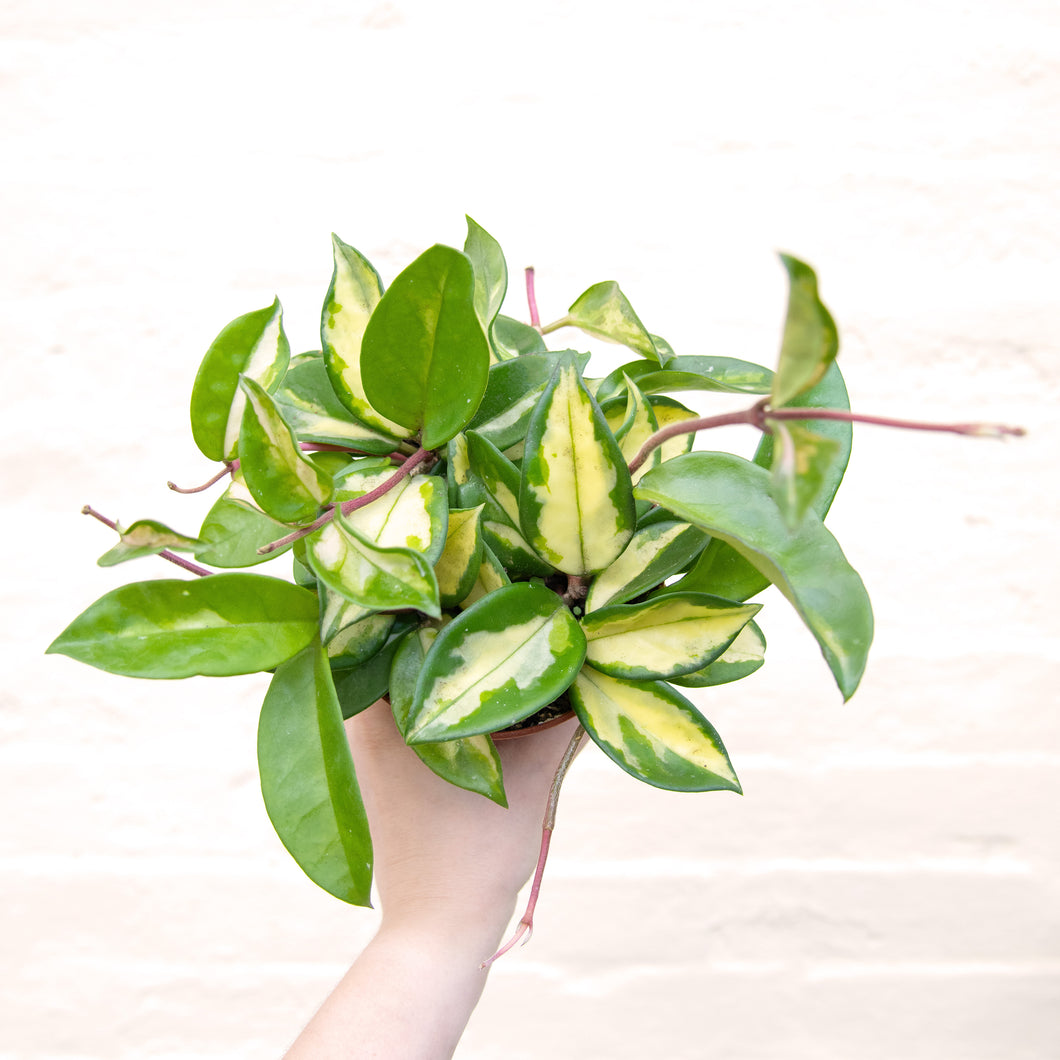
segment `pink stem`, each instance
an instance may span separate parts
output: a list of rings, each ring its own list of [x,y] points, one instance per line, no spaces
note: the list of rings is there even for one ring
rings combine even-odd
[[[540,330],[540,319],[536,302],[535,287],[535,271],[533,266],[525,268],[526,290],[530,316],[530,322],[533,327]]]
[[[224,467],[215,475],[200,486],[188,488],[181,488],[171,481],[166,482],[169,489],[181,494],[192,494],[202,492],[211,487],[227,475],[238,469],[239,463],[238,459],[225,463]]]
[[[480,969],[484,969],[519,943],[529,941],[533,931],[533,920],[555,822],[559,796],[563,781],[586,733],[584,727],[579,724],[575,729],[553,777],[543,822],[539,856],[526,909],[512,937],[496,952],[480,964]]]
[[[210,576],[213,572],[179,555],[168,550],[161,550],[156,555],[186,570],[199,576]],[[116,531],[120,533],[115,522],[102,515],[86,504],[82,509],[82,514],[89,515]]]

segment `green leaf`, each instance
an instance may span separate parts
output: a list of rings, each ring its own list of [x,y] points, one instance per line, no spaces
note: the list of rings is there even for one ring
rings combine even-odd
[[[392,660],[401,643],[409,635],[410,629],[405,619],[399,619],[395,624],[393,631],[379,650],[355,668],[338,668],[333,670],[333,678],[343,717],[347,719],[366,709],[387,694]]]
[[[396,618],[393,614],[372,612],[365,614],[364,609],[346,600],[338,594],[322,589],[320,593],[321,611],[321,635],[332,671],[357,668],[380,650],[392,631]]]
[[[620,425],[613,431],[627,465],[639,451],[643,445],[658,429],[653,407],[635,384],[627,378],[626,399],[624,403],[625,411]],[[657,466],[662,460],[660,449],[655,449],[643,466],[639,468],[633,478],[634,485],[650,467]],[[612,419],[608,418],[609,425]]]
[[[686,567],[705,546],[708,536],[700,529],[680,520],[668,519],[656,521],[636,531],[620,556],[594,579],[585,602],[585,611],[590,612],[609,604],[618,604],[632,599],[662,584],[667,578]]]
[[[444,550],[435,565],[435,574],[438,581],[440,601],[443,608],[455,607],[472,591],[481,568],[483,549],[483,540],[479,525],[482,505],[469,509],[450,509]]]
[[[313,643],[292,659],[277,668],[262,706],[258,731],[258,761],[265,807],[279,838],[305,874],[327,892],[351,904],[370,906],[372,851],[370,835],[330,671],[318,641]]]
[[[651,337],[616,282],[606,281],[594,285],[581,294],[571,306],[561,324],[576,327],[603,340],[625,346],[643,357],[655,362],[659,362],[659,356]]]
[[[790,528],[796,527],[822,492],[831,466],[840,456],[840,442],[815,433],[800,423],[771,420],[770,424],[780,444],[776,447],[771,477],[772,495]]]
[[[523,582],[501,587],[477,602],[443,628],[426,657],[409,714],[407,737],[408,743],[459,738],[498,730],[527,717],[565,691],[585,659],[585,639],[577,622],[560,597],[540,583]]]
[[[484,596],[504,585],[510,584],[510,580],[505,569],[489,547],[484,543],[482,559],[477,577],[469,593],[460,603],[460,608],[465,610]]]
[[[625,386],[623,377],[628,375],[645,394],[693,390],[697,391],[760,394],[769,393],[773,378],[773,371],[754,363],[726,357],[678,356],[668,360],[662,369],[658,364],[643,360],[627,363],[609,374],[601,383],[596,392],[597,401],[603,402],[622,393]]]
[[[751,620],[740,632],[724,653],[701,670],[671,679],[672,683],[684,687],[700,688],[724,684],[741,679],[756,671],[763,665],[766,646],[764,634],[755,622]]]
[[[364,452],[385,455],[395,450],[399,443],[392,435],[370,427],[354,417],[337,397],[320,352],[308,352],[293,358],[282,383],[273,396],[284,417],[301,441],[347,446]]]
[[[152,520],[138,520],[125,529],[119,528],[120,542],[97,560],[99,566],[106,567],[144,556],[155,555],[164,550],[177,551],[194,551],[201,544],[198,539],[177,533],[162,523]]]
[[[487,735],[481,734],[457,740],[417,743],[411,745],[424,764],[443,779],[459,787],[481,794],[504,807],[508,805],[504,790],[501,763],[492,739]],[[390,698],[392,710],[400,732],[405,733],[416,686],[426,653],[438,633],[435,629],[423,628],[404,640],[394,657],[390,675]]]
[[[681,421],[698,418],[698,413],[673,399],[662,395],[649,395],[648,399],[652,407],[659,430]],[[694,432],[673,436],[658,447],[661,463],[681,454],[692,450],[695,438]]]
[[[255,574],[221,574],[189,580],[157,580],[127,584],[106,594],[79,615],[47,649],[48,653],[60,653],[97,668],[124,676],[155,678],[181,678],[195,675],[226,676],[269,670],[302,650],[315,637],[317,629],[317,604],[315,594],[284,581]]]
[[[514,528],[519,527],[519,508],[520,474],[518,469],[492,444],[473,430],[466,433],[468,462],[471,473],[477,477],[505,521]]]
[[[807,264],[782,253],[780,257],[789,277],[789,300],[777,370],[772,384],[771,405],[775,408],[785,406],[820,380],[836,357],[839,345],[838,334],[834,321],[819,297],[816,274]]]
[[[673,589],[712,592],[727,599],[738,601],[745,600],[766,588],[770,582],[756,568],[722,540],[716,539],[709,543],[691,572]],[[824,472],[821,487],[810,505],[821,519],[825,517],[844,476],[851,449],[852,427],[851,423],[832,420],[810,421],[817,435],[838,442],[839,450]],[[813,407],[849,409],[848,395],[838,364],[833,363],[818,384],[790,402],[787,407]],[[753,459],[756,465],[767,469],[773,464],[774,436],[766,433],[760,441]]]
[[[383,285],[375,269],[360,253],[332,234],[334,268],[331,283],[323,305],[321,317],[321,340],[326,369],[336,395],[349,412],[370,428],[398,438],[405,438],[406,430],[373,407],[366,395],[362,378],[361,356],[363,337],[368,321],[383,295]]]
[[[862,580],[846,560],[836,540],[811,512],[795,531],[790,531],[769,491],[769,475],[763,468],[730,454],[694,452],[672,459],[645,475],[636,491],[638,496],[655,503],[726,542],[780,589],[815,637],[845,699],[851,697],[863,673],[872,636],[872,611]]]
[[[286,523],[311,521],[330,499],[332,492],[332,477],[322,472],[302,454],[295,436],[276,404],[265,390],[253,380],[243,377],[240,384],[246,398],[246,403],[238,447],[241,473],[251,494],[262,510],[274,518]]]
[[[721,655],[762,606],[755,604],[737,605],[705,594],[680,593],[642,603],[613,605],[591,613],[581,621],[587,644],[586,662],[595,669],[613,676],[636,680],[666,679],[699,670]]]
[[[540,332],[530,325],[499,313],[494,321],[492,339],[501,357],[515,357],[548,351]]]
[[[474,306],[475,275],[469,258],[454,249],[437,244],[414,261],[395,280],[372,315],[365,330],[361,353],[361,369],[366,395],[374,407],[412,433],[421,431],[421,445],[428,450],[441,447],[471,420],[485,391],[490,361],[489,343]]]
[[[618,444],[572,359],[560,364],[531,416],[522,466],[519,507],[522,532],[539,555],[561,571],[575,575],[591,574],[606,568],[622,551],[635,528],[636,514],[629,471]]]
[[[483,327],[488,332],[503,302],[507,289],[507,268],[502,250],[498,242],[469,216],[465,215],[468,229],[464,250],[473,267],[475,283],[474,288],[474,306]]]
[[[440,616],[437,582],[430,564],[422,554],[409,548],[382,548],[338,517],[308,537],[306,553],[309,564],[322,584],[356,604],[370,610],[416,609],[434,617]]]
[[[255,565],[276,558],[289,550],[291,545],[286,545],[268,554],[259,554],[257,549],[288,534],[290,530],[288,526],[266,515],[257,508],[240,474],[236,472],[229,487],[213,505],[205,518],[199,533],[200,544],[195,553],[198,560],[216,567],[237,568]]]
[[[657,787],[679,791],[742,790],[718,733],[690,702],[662,681],[637,682],[611,677],[586,666],[571,687],[571,702],[580,721],[596,744],[627,773]]]
[[[198,370],[191,397],[191,421],[194,440],[202,453],[210,460],[232,460],[236,454],[245,398],[239,388],[239,378],[243,375],[256,381],[267,391],[275,390],[288,365],[290,349],[283,327],[281,306],[277,298],[270,306],[239,317],[226,326],[210,346]]]

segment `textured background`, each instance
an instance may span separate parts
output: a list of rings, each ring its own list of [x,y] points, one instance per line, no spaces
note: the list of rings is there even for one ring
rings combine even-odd
[[[590,282],[618,278],[644,320],[681,351],[773,360],[785,299],[775,248],[812,261],[844,336],[843,366],[857,408],[886,414],[1019,421],[1032,433],[1009,444],[863,429],[830,523],[875,597],[878,638],[861,692],[844,707],[814,647],[779,597],[767,599],[768,666],[755,677],[702,699],[730,749],[747,796],[682,796],[643,787],[587,751],[569,779],[533,944],[500,963],[458,1054],[462,1060],[555,1058],[1037,1060],[1060,1053],[1060,884],[1056,504],[1060,198],[1060,20],[1054,0],[740,3],[659,0],[634,13],[617,3],[326,2],[9,0],[0,11],[1,227],[5,566],[0,650],[8,679],[0,696],[0,1059],[275,1058],[373,931],[373,913],[342,907],[303,878],[272,835],[255,782],[254,731],[264,678],[157,684],[116,679],[41,652],[72,615],[127,576],[169,575],[161,564],[108,572],[93,565],[111,537],[77,513],[86,501],[125,522],[148,514],[193,531],[208,502],[169,494],[164,481],[198,482],[208,473],[187,432],[186,395],[202,352],[228,319],[282,297],[294,349],[311,348],[330,269],[331,229],[369,255],[387,280],[431,242],[462,243],[466,210],[503,242],[512,271],[535,264],[543,316],[556,317]]]

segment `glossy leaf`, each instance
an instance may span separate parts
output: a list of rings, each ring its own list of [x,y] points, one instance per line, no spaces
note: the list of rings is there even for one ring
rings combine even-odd
[[[435,566],[435,574],[438,582],[441,607],[446,608],[457,606],[472,591],[482,563],[483,540],[480,528],[481,505],[470,509],[450,509],[444,549]]]
[[[749,598],[769,586],[769,581],[760,571],[721,539],[709,542],[692,571],[673,589],[711,592],[730,600],[739,601]],[[832,420],[807,421],[819,436],[836,441],[840,449],[824,470],[822,483],[810,506],[822,520],[826,516],[844,475],[851,449],[852,427],[851,423]],[[819,383],[810,390],[789,402],[787,407],[815,407],[849,409],[849,400],[839,366],[834,362]],[[775,440],[772,434],[764,434],[753,457],[753,462],[764,469],[772,466]]]
[[[382,548],[346,523],[340,516],[307,538],[306,554],[309,564],[321,583],[352,602],[370,610],[416,609],[434,617],[440,616],[437,583],[431,565],[421,553],[408,548]]]
[[[257,381],[266,391],[274,391],[288,366],[290,349],[283,327],[281,306],[277,298],[271,306],[241,316],[225,327],[210,346],[198,370],[191,397],[191,418],[193,437],[201,452],[210,460],[230,460],[235,458],[245,399],[238,383],[241,375]]]
[[[321,635],[332,671],[358,667],[379,651],[391,633],[395,622],[395,614],[372,612],[366,614],[363,608],[351,603],[343,597],[324,588],[320,590],[321,606]]]
[[[816,433],[798,422],[772,421],[772,429],[776,437],[771,478],[772,494],[789,527],[795,528],[824,489],[830,467],[840,457],[840,442]]]
[[[423,448],[432,449],[442,446],[471,420],[485,391],[490,361],[489,343],[474,304],[475,278],[471,262],[459,251],[437,244],[414,261],[393,282],[369,320],[362,343],[361,369],[366,396],[375,408],[404,427],[408,433],[420,432]]]
[[[636,531],[620,556],[594,579],[585,602],[585,611],[590,612],[609,604],[624,603],[662,584],[667,578],[686,567],[703,548],[709,536],[698,528],[679,520],[669,519],[664,521],[656,521]]]
[[[159,522],[147,519],[136,521],[125,529],[119,528],[120,541],[97,560],[99,566],[108,567],[133,559],[156,554],[163,550],[176,551],[193,551],[202,544],[198,539],[180,534]]]
[[[302,441],[347,446],[364,452],[384,455],[393,452],[399,443],[392,435],[372,428],[355,418],[336,396],[321,353],[309,352],[293,358],[281,385],[273,396],[285,419]]]
[[[372,406],[365,393],[360,359],[364,334],[368,321],[383,295],[383,285],[374,267],[354,248],[332,234],[334,267],[331,283],[323,305],[321,317],[321,342],[326,369],[336,395],[344,406],[359,420],[373,429],[402,439],[407,433],[401,425],[392,421]]]
[[[585,386],[573,358],[560,365],[530,418],[522,467],[519,505],[522,533],[541,557],[566,574],[585,575],[604,569],[620,554],[633,532],[636,516],[629,473],[624,457],[600,410]]]
[[[697,418],[699,414],[673,399],[662,395],[649,395],[648,399],[652,407],[659,430],[681,421]],[[695,436],[692,432],[671,438],[659,445],[660,463],[693,449]]]
[[[670,679],[671,683],[684,687],[708,687],[732,682],[743,678],[758,670],[763,665],[766,646],[764,634],[755,622],[751,621],[740,632],[724,653],[701,670]]]
[[[488,735],[481,734],[456,740],[416,743],[411,745],[424,764],[443,779],[462,788],[481,794],[502,806],[508,807],[503,784],[501,763],[495,745]],[[418,679],[426,653],[437,635],[437,630],[422,627],[403,641],[394,657],[390,674],[390,702],[399,731],[405,733]]]
[[[539,331],[530,325],[499,313],[494,321],[492,338],[501,357],[516,357],[534,353],[546,352],[547,348],[544,340]]]
[[[510,584],[510,580],[505,569],[489,547],[484,542],[482,558],[477,577],[467,596],[461,601],[459,606],[465,610],[484,596],[504,585]]]
[[[616,282],[606,281],[594,285],[585,291],[570,307],[562,323],[576,327],[603,340],[625,346],[643,357],[655,362],[659,362],[659,356],[651,337]]]
[[[788,255],[779,255],[789,277],[789,299],[780,354],[771,392],[771,405],[776,408],[784,406],[819,382],[838,353],[838,334],[834,321],[819,297],[816,275],[808,265]]]
[[[287,524],[312,520],[332,495],[332,477],[322,472],[302,454],[297,440],[274,401],[259,384],[245,377],[239,382],[247,401],[238,446],[241,472],[247,487],[260,508],[274,518]]]
[[[680,791],[741,790],[724,747],[716,731],[688,700],[662,681],[636,682],[612,677],[585,666],[572,685],[570,695],[577,716],[595,743],[626,772],[656,787]]]
[[[278,667],[263,703],[258,730],[258,760],[264,804],[279,838],[303,871],[327,892],[351,904],[369,906],[372,874],[372,850],[369,831],[330,671],[318,641],[313,643],[292,659]]]
[[[693,452],[676,458],[645,475],[637,489],[638,496],[657,504],[726,542],[780,589],[815,637],[845,699],[851,697],[863,673],[872,636],[872,611],[861,579],[846,560],[836,540],[814,514],[808,514],[796,531],[790,531],[769,491],[769,475],[763,468],[730,454]]]
[[[442,629],[425,659],[409,714],[407,738],[410,743],[457,738],[495,731],[527,717],[565,691],[585,659],[585,639],[575,619],[560,597],[540,583],[521,582],[498,589],[467,609]]]
[[[723,653],[750,619],[760,610],[761,604],[735,605],[707,594],[680,593],[637,604],[612,605],[585,616],[581,624],[587,643],[586,663],[596,669],[612,676],[638,680],[666,679],[700,670]]]
[[[774,372],[762,366],[734,358],[699,356],[677,356],[668,360],[664,367],[648,361],[636,361],[625,364],[608,375],[601,383],[596,395],[601,402],[621,394],[624,389],[624,376],[628,375],[646,395],[661,392],[691,391],[766,394],[770,392]]]
[[[493,366],[490,370],[486,391],[478,410],[468,427],[502,450],[525,437],[526,425],[532,412],[564,353],[549,352],[523,356]],[[574,354],[581,368],[585,366],[589,356]]]
[[[221,568],[235,568],[252,566],[275,558],[290,550],[291,545],[286,545],[268,554],[260,554],[256,549],[288,535],[290,527],[266,515],[257,508],[241,476],[237,472],[228,488],[209,510],[199,532],[200,545],[196,549],[196,558],[204,563]]]
[[[106,671],[125,676],[154,678],[181,678],[195,675],[227,676],[271,669],[300,651],[317,635],[317,606],[315,594],[284,581],[255,574],[220,574],[188,580],[157,580],[127,584],[104,595],[74,620],[46,651],[60,653]]]
[[[378,651],[353,668],[333,668],[333,678],[343,717],[347,719],[365,710],[387,694],[392,662],[397,650],[410,632],[409,626],[399,619],[385,642]]]
[[[499,243],[470,217],[465,215],[468,229],[463,252],[471,262],[474,273],[474,305],[480,321],[487,334],[504,300],[508,281],[506,261]]]
[[[658,429],[658,425],[653,408],[645,396],[627,376],[626,397],[621,423],[612,427],[624,459],[628,464],[639,451],[643,445]],[[660,449],[655,449],[647,460],[632,477],[634,485],[647,470],[661,462],[662,456]],[[609,425],[612,419],[608,418]]]
[[[421,552],[432,566],[438,559],[444,547],[448,506],[444,483],[435,476],[415,475],[400,481],[381,496],[344,516],[346,524],[379,546],[406,548]],[[358,498],[381,485],[393,476],[393,467],[356,469],[336,480],[335,499],[337,503]]]

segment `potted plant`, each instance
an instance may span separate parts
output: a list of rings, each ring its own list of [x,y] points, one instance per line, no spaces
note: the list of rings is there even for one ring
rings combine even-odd
[[[574,713],[580,722],[553,786],[530,904],[516,937],[530,927],[563,774],[585,733],[621,768],[649,784],[678,791],[741,790],[719,734],[685,693],[749,676],[762,665],[766,646],[753,596],[775,584],[812,633],[845,699],[858,688],[872,637],[872,612],[865,587],[822,522],[845,472],[854,420],[994,436],[1019,430],[975,424],[916,424],[852,414],[836,359],[839,336],[808,265],[782,255],[791,290],[776,370],[732,358],[680,354],[644,326],[615,282],[595,283],[559,319],[542,326],[527,269],[528,324],[500,313],[509,278],[500,245],[470,218],[463,251],[437,244],[418,257],[385,289],[376,270],[356,249],[334,238],[334,270],[321,315],[321,350],[291,357],[279,302],[231,321],[208,349],[191,391],[191,423],[196,445],[221,470],[201,489],[229,480],[194,537],[145,518],[123,528],[86,507],[121,535],[101,565],[159,554],[192,576],[130,583],[108,592],[79,615],[48,648],[116,674],[154,679],[272,672],[259,723],[258,754],[264,804],[281,840],[311,880],[348,903],[369,904],[372,848],[342,721],[387,696],[398,727],[428,768],[446,780],[505,805],[504,783],[494,741]],[[627,348],[630,359],[601,378],[590,375],[588,353],[546,345],[546,336],[569,328]],[[763,434],[753,458],[693,448],[694,439],[724,424],[745,424]],[[707,416],[674,396],[748,395],[746,408]]]

